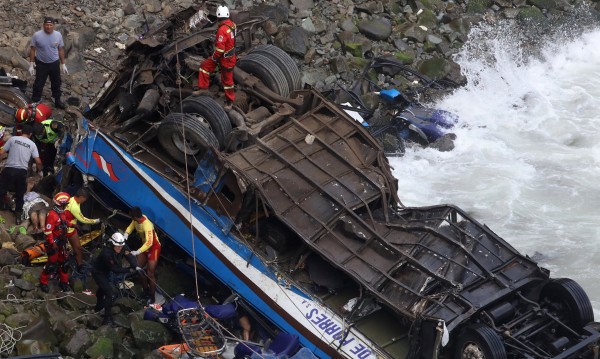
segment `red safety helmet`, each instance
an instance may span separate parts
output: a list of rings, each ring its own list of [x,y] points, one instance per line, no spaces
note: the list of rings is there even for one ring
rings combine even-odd
[[[64,192],[59,192],[54,196],[53,201],[55,205],[60,206],[62,207],[67,205],[69,201],[70,197],[70,196],[68,193]]]
[[[32,121],[37,122],[42,122],[46,120],[52,116],[52,109],[48,106],[44,104],[40,103],[32,103],[23,108],[18,109],[15,114],[15,122],[20,123]]]

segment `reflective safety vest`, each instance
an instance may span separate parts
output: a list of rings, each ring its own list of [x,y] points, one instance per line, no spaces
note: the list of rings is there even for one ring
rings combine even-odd
[[[41,122],[44,128],[44,133],[35,137],[37,140],[43,143],[53,143],[57,141],[62,135],[64,125],[60,121],[49,119]]]

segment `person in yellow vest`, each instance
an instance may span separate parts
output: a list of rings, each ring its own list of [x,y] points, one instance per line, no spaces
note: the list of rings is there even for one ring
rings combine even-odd
[[[76,195],[70,198],[66,208],[73,216],[72,223],[73,227],[68,227],[67,232],[67,237],[75,255],[77,266],[77,270],[81,273],[83,269],[82,266],[83,262],[82,255],[82,251],[78,233],[75,227],[77,227],[77,222],[85,224],[96,224],[100,222],[100,219],[89,219],[82,214],[80,206],[88,199],[88,192],[85,188],[81,188],[77,191]]]
[[[140,276],[145,294],[149,297],[148,304],[152,304],[156,301],[155,297],[156,289],[156,278],[155,273],[159,256],[161,251],[161,246],[156,232],[152,223],[142,212],[140,208],[136,206],[131,208],[130,213],[132,221],[125,231],[124,236],[127,239],[131,233],[135,230],[142,241],[142,246],[138,249],[131,252],[136,258],[139,266],[143,268],[146,264],[146,276]]]
[[[63,123],[57,120],[52,119],[48,119],[39,123],[34,123],[34,138],[39,150],[41,159],[43,166],[43,175],[45,176],[51,173],[54,174],[54,164],[57,152],[56,143],[64,136],[65,127]]]

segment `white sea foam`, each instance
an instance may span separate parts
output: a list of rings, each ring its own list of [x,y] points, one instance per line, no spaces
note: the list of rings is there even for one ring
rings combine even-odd
[[[399,181],[399,196],[405,205],[414,206],[447,203],[455,204],[471,213],[522,252],[536,256],[541,265],[551,270],[553,277],[569,277],[579,282],[588,294],[595,309],[596,319],[600,319],[600,290],[598,266],[600,255],[600,68],[600,28],[577,32],[559,31],[543,42],[539,48],[516,47],[515,43],[526,37],[516,31],[514,27],[474,29],[463,51],[457,58],[470,83],[434,105],[458,114],[461,119],[454,151],[443,153],[429,149],[409,149],[404,157],[390,160]]]

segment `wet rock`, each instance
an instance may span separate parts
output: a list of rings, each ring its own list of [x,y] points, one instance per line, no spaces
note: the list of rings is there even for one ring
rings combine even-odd
[[[421,61],[418,67],[419,71],[426,76],[430,78],[435,80],[444,78],[450,71],[450,65],[448,61],[442,58],[436,57]]]
[[[434,148],[442,152],[445,152],[453,150],[455,146],[454,143],[455,138],[456,140],[456,135],[453,133],[448,133],[446,134],[445,134],[437,140],[429,145],[429,147]]]
[[[133,322],[131,325],[133,336],[138,347],[151,350],[158,347],[167,344],[171,337],[170,333],[162,324],[152,321],[142,320],[137,322]]]
[[[392,29],[391,24],[389,20],[384,18],[376,18],[369,20],[361,21],[358,25],[359,31],[370,39],[378,41],[388,40],[386,39],[391,35]]]
[[[546,20],[545,16],[544,15],[541,10],[535,7],[528,7],[530,8],[525,8],[521,10],[517,16],[517,19],[526,20]]]
[[[104,358],[108,359],[110,358],[114,358],[113,341],[109,338],[101,337],[96,340],[85,352],[86,357],[93,358]]]
[[[544,9],[548,10],[555,9],[557,6],[557,2],[554,0],[528,0],[528,4],[536,7],[540,9]]]

